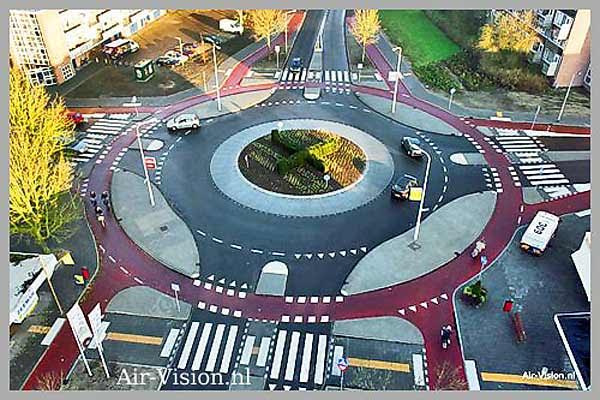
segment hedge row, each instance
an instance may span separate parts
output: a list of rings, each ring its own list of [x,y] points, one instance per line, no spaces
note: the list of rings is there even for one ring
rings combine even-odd
[[[338,150],[340,145],[339,141],[334,139],[321,143],[317,143],[309,147],[305,147],[295,134],[286,134],[275,129],[271,131],[271,139],[276,143],[288,149],[293,153],[290,157],[280,159],[277,163],[277,170],[279,174],[284,175],[296,168],[308,164],[312,166],[320,172],[325,172],[326,168],[324,157]]]

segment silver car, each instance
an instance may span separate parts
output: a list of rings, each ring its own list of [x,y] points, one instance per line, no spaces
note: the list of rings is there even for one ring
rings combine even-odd
[[[173,131],[187,129],[196,129],[200,127],[200,121],[197,115],[193,114],[182,114],[167,121],[166,125],[168,130]]]

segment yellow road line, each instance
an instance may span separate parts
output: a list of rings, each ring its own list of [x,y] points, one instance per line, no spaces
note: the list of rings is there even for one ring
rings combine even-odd
[[[408,364],[392,362],[375,360],[371,360],[356,358],[348,358],[349,365],[352,367],[361,367],[373,369],[377,369],[388,370],[407,373],[410,372],[410,365]]]
[[[141,335],[129,334],[121,333],[111,332],[106,335],[106,339],[126,342],[135,343],[154,345],[160,345],[162,342],[162,337],[147,336]]]
[[[562,380],[531,377],[513,374],[512,374],[481,372],[481,379],[485,381],[520,384],[555,387],[560,387],[572,389],[578,389],[577,382],[570,380]]]
[[[154,345],[161,345],[163,337],[148,336],[131,334],[113,332],[109,332],[106,336],[106,340],[111,340],[118,341],[134,343]],[[28,330],[28,332],[36,334],[47,334],[51,327],[36,325],[32,325]]]
[[[29,327],[28,332],[36,334],[46,334],[49,332],[50,328],[51,327],[37,325],[33,325]]]

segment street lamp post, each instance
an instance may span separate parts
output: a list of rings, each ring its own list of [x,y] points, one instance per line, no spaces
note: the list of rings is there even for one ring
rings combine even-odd
[[[450,91],[450,95],[448,107],[448,110],[451,110],[451,108],[454,92],[455,94],[456,90],[455,88],[451,88]]]
[[[532,122],[531,129],[532,131],[534,128],[534,126],[537,120],[541,107],[541,105],[538,105]]]
[[[140,126],[139,122],[136,126],[136,135],[140,153],[146,182],[150,200],[151,206],[153,207],[155,206],[155,202],[148,171],[145,161],[145,157],[142,144],[140,130]]]
[[[397,61],[396,72],[394,89],[393,98],[391,111],[394,115],[395,114],[398,88],[398,82],[400,78],[400,74],[402,54],[402,47],[398,47],[394,50],[398,51],[398,56]]]
[[[216,45],[217,44],[213,43],[213,48],[212,48],[214,64],[214,71],[216,84],[216,88],[217,100],[218,110],[220,111],[222,110],[220,94],[220,87],[219,83],[217,66],[216,53]]]
[[[279,70],[279,57],[280,51],[281,49],[279,45],[277,45],[275,46],[276,60],[276,65],[277,65],[276,69]]]
[[[572,87],[572,85],[576,76],[580,76],[582,72],[580,71],[576,71],[578,72],[573,73],[572,77],[571,77],[569,85],[562,104],[557,120],[558,123],[561,119],[565,109],[566,103]]]
[[[426,192],[429,174],[431,163],[431,157],[424,149],[423,152],[427,157],[427,163],[422,193],[415,229],[413,241],[417,242],[420,231],[421,220],[423,209]]]

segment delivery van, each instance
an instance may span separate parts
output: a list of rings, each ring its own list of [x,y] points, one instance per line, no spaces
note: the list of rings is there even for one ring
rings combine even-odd
[[[522,237],[520,243],[521,249],[534,255],[538,256],[542,255],[557,230],[559,222],[559,217],[544,211],[539,211],[529,225]]]
[[[221,19],[219,22],[219,27],[221,31],[233,33],[237,33],[242,34],[244,29],[243,26],[240,25],[239,21],[228,19]]]
[[[117,59],[126,54],[135,52],[139,50],[139,45],[134,41],[130,39],[119,39],[105,45],[102,52],[113,59]]]

